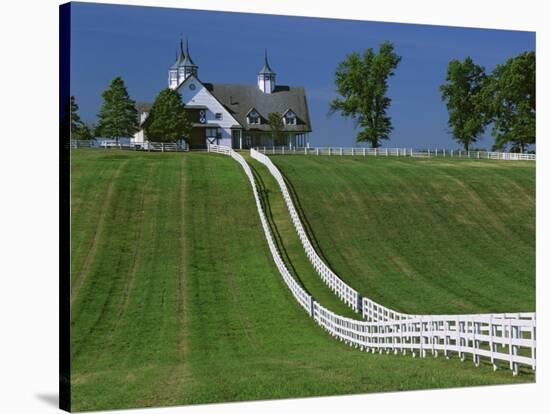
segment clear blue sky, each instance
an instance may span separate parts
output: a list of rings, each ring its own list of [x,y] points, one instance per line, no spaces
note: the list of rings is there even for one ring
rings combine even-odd
[[[167,86],[167,70],[174,61],[181,35],[189,37],[191,57],[199,67],[199,78],[206,82],[235,83],[254,83],[262,64],[264,48],[268,49],[270,63],[277,75],[277,83],[305,87],[313,128],[310,140],[313,145],[352,146],[355,142],[354,122],[337,114],[327,117],[330,100],[335,97],[334,72],[337,65],[348,53],[377,47],[385,40],[392,41],[402,60],[390,82],[389,95],[392,100],[391,113],[394,129],[390,141],[384,141],[383,146],[458,148],[447,129],[447,110],[440,97],[439,85],[444,82],[447,64],[453,58],[462,59],[469,55],[489,71],[510,57],[528,50],[535,50],[535,33],[527,32],[388,23],[203,11],[148,7],[72,3],[72,94],[76,96],[82,119],[94,123],[102,101],[100,94],[116,75],[122,76],[133,99],[137,101],[152,101],[158,92]],[[493,141],[489,129],[479,146],[490,147]]]

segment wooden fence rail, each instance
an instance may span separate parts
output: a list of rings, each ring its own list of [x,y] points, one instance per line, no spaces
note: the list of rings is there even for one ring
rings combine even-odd
[[[362,301],[359,293],[340,278],[328,267],[317,253],[310,241],[308,236],[302,224],[298,213],[294,205],[292,198],[282,175],[278,169],[267,156],[253,149],[250,150],[251,157],[265,165],[276,180],[280,188],[288,210],[297,233],[308,258],[314,268],[321,278],[336,295],[356,312],[361,312]]]
[[[123,143],[115,140],[70,140],[69,144],[70,148],[98,148],[107,149],[111,148],[118,149],[129,149],[162,152],[189,151],[189,148],[185,141],[175,142],[157,142],[147,141],[140,143],[127,142]]]
[[[390,148],[331,147],[256,147],[255,150],[263,154],[270,155],[314,155],[318,156],[322,155],[335,156],[379,156],[416,157],[420,158],[435,157],[481,159],[516,160],[536,160],[536,154],[518,153],[511,153],[488,151],[472,151],[437,149]]]
[[[349,345],[365,351],[410,354],[414,356],[426,357],[429,352],[435,357],[441,354],[448,358],[456,354],[463,362],[468,354],[477,367],[482,357],[490,361],[495,370],[502,364],[510,368],[515,376],[519,373],[519,364],[536,369],[536,322],[534,313],[461,315],[414,315],[400,314],[371,301],[366,304],[368,320],[357,320],[341,316],[327,309],[318,302],[297,282],[284,263],[278,251],[260,201],[254,177],[249,165],[243,157],[228,147],[209,145],[208,151],[230,156],[242,166],[251,184],[262,227],[273,259],[286,284],[300,305],[316,322],[333,336]],[[347,297],[339,286],[341,298]]]
[[[399,312],[384,306],[367,297],[361,297],[359,293],[350,286],[345,283],[318,255],[312,245],[302,224],[285,181],[279,170],[267,156],[253,149],[250,150],[251,157],[265,165],[278,183],[296,231],[300,239],[307,256],[314,268],[321,278],[336,295],[355,311],[361,311],[363,317],[368,320],[375,321],[383,321],[409,319],[418,317],[420,315],[413,315]],[[493,313],[491,317],[498,318],[530,318],[535,316],[531,313]]]

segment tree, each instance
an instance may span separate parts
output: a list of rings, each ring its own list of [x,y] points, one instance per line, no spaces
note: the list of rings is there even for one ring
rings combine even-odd
[[[79,136],[81,129],[85,126],[79,115],[79,107],[74,96],[70,96],[69,101],[65,104],[64,114],[69,116],[68,120],[64,117],[63,123],[66,125],[70,125],[70,135],[71,139],[80,139]]]
[[[111,83],[108,89],[103,92],[102,95],[104,101],[101,109],[98,115],[99,119],[97,127],[97,132],[100,136],[112,138],[118,141],[119,137],[129,137],[139,131],[139,125],[137,111],[135,107],[135,103],[129,96],[125,85],[121,77],[117,76]]]
[[[394,45],[389,42],[384,42],[379,48],[377,53],[371,48],[364,51],[362,55],[356,52],[350,53],[345,60],[339,63],[335,75],[336,90],[342,97],[333,100],[330,104],[329,115],[339,110],[342,116],[351,118],[356,121],[356,125],[362,128],[357,134],[356,138],[357,142],[368,142],[375,148],[381,145],[380,140],[388,139],[392,130],[391,118],[386,114],[392,100],[387,96],[388,86],[388,79],[392,76],[401,59],[394,51]]]
[[[167,88],[161,91],[156,98],[152,106],[148,117],[144,123],[145,133],[148,139],[158,142],[173,142],[181,139],[188,140],[192,125],[186,114],[184,106],[182,102],[181,95],[175,90]]]
[[[483,67],[475,64],[470,56],[465,58],[464,62],[454,59],[449,62],[446,79],[447,83],[440,86],[441,95],[443,101],[447,101],[447,107],[449,114],[448,124],[456,141],[462,144],[467,152],[471,145],[477,141],[480,135],[484,132],[487,122],[487,118],[483,106],[483,101],[481,98],[481,91],[486,79],[485,71]]]
[[[276,112],[268,113],[268,121],[271,133],[272,138],[275,146],[278,145],[284,145],[284,127],[281,114]]]
[[[83,123],[81,127],[77,132],[75,135],[75,138],[81,140],[91,140],[95,138],[95,127],[93,124]]]
[[[490,119],[493,123],[492,133],[495,138],[494,149],[503,150],[509,143],[512,151],[525,152],[527,145],[536,143],[536,90],[535,86],[536,70],[536,60],[535,51],[523,53],[508,60],[503,64],[497,66],[491,74],[483,92],[483,98]]]

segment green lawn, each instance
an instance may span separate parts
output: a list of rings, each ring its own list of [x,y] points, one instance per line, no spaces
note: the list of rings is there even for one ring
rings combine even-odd
[[[312,239],[328,263],[339,276],[363,294],[386,306],[408,313],[459,313],[535,311],[535,163],[481,160],[306,156],[273,156],[272,160],[286,177]]]
[[[72,295],[71,299],[72,347],[72,410],[90,410],[353,393],[534,381],[533,374],[526,373],[515,378],[506,369],[493,373],[488,365],[476,369],[471,362],[461,363],[455,358],[447,361],[442,358],[413,359],[409,356],[377,355],[362,353],[331,338],[301,310],[284,284],[270,257],[255,207],[250,186],[240,166],[229,157],[207,154],[143,153],[78,149],[72,152]],[[303,266],[297,262],[307,287],[321,295],[323,287],[310,282]],[[277,199],[269,199],[277,210]]]

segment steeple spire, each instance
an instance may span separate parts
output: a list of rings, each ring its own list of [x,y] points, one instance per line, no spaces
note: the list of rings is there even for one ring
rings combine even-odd
[[[272,93],[275,89],[275,73],[270,66],[268,60],[267,47],[264,52],[264,65],[260,71],[257,75],[257,81],[259,89],[263,92],[268,94]]]
[[[176,62],[169,68],[169,87],[173,89],[177,88],[181,83],[191,75],[197,76],[198,67],[192,60],[189,51],[189,43],[186,37],[185,51],[184,53],[183,37],[181,35],[179,45],[179,53],[176,51]]]
[[[184,66],[196,66],[192,60],[189,51],[189,45],[188,38],[186,38],[186,51],[185,55]]]
[[[182,67],[184,72],[184,79],[191,75],[197,76],[198,68],[198,67],[193,61],[191,58],[189,50],[189,43],[187,37],[186,40],[186,51],[185,56],[182,63],[180,67]]]
[[[259,74],[275,74],[275,73],[271,68],[268,61],[267,48],[266,48],[264,52],[264,65],[260,71]]]

